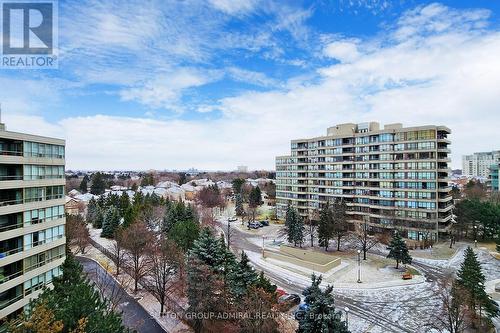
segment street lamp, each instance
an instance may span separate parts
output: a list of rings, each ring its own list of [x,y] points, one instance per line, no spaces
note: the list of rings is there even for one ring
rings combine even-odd
[[[479,325],[481,328],[481,320],[482,312],[481,314],[482,310],[480,297],[478,300],[479,308]],[[482,289],[483,286],[482,286],[481,282],[478,282],[479,289]]]
[[[477,222],[478,223],[480,222],[476,220],[475,222],[476,224],[473,226],[474,230],[474,239],[475,247],[477,247],[477,228],[478,230]]]
[[[361,250],[358,249],[357,251],[358,257],[358,278],[357,283],[361,283],[362,282],[360,278],[360,262],[361,262],[360,258]]]
[[[346,324],[348,330],[349,321],[348,323],[348,314],[350,310],[347,306],[346,306],[344,310],[345,310],[346,314]]]

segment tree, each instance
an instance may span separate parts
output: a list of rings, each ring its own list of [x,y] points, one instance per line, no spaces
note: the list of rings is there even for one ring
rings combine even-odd
[[[124,231],[124,247],[128,250],[127,259],[130,263],[131,269],[131,274],[134,281],[134,292],[137,292],[139,281],[146,275],[149,264],[148,258],[147,256],[152,239],[152,235],[143,222],[137,221]]]
[[[266,292],[274,295],[277,289],[277,286],[271,283],[269,279],[265,276],[263,271],[261,271],[256,282],[255,283],[255,287],[260,288],[266,291]]]
[[[148,173],[144,175],[143,176],[141,179],[141,184],[139,184],[143,187],[148,186],[150,186],[154,185],[154,176],[152,173]]]
[[[178,184],[181,185],[185,184],[187,181],[186,173],[182,172],[178,173]]]
[[[439,296],[442,303],[441,311],[439,311],[433,315],[434,319],[433,323],[430,326],[435,329],[451,333],[462,333],[469,327],[472,314],[467,306],[468,300],[470,297],[469,292],[462,287],[451,277],[448,277],[440,281],[439,286]]]
[[[89,178],[87,174],[85,174],[79,186],[79,189],[81,193],[87,193],[88,189],[88,184]]]
[[[8,331],[12,333],[24,333],[28,332],[41,333],[59,333],[63,331],[63,322],[60,320],[56,320],[54,313],[48,306],[45,299],[40,302],[35,304],[32,310],[28,313],[22,312],[18,318],[8,323],[9,329]]]
[[[111,206],[106,211],[104,215],[103,224],[103,228],[101,233],[101,237],[109,238],[113,238],[116,230],[119,226],[120,220],[119,212],[118,211],[115,207]]]
[[[232,181],[232,186],[233,192],[236,196],[236,194],[240,194],[242,193],[243,185],[245,184],[245,180],[241,178],[237,178]]]
[[[236,264],[234,268],[230,273],[230,280],[231,290],[234,297],[239,298],[245,295],[250,287],[256,283],[258,278],[256,273],[254,269],[249,265],[249,261],[248,257],[244,251],[242,251],[241,256],[241,260]]]
[[[200,229],[199,224],[194,222],[190,220],[186,220],[175,224],[173,228],[169,231],[168,236],[171,239],[185,252],[189,251],[193,245],[195,240],[199,237]]]
[[[349,333],[346,322],[341,319],[342,315],[340,311],[335,310],[333,294],[333,287],[329,285],[323,292],[320,287],[322,276],[317,277],[314,273],[311,278],[312,282],[311,286],[305,289],[303,293],[305,297],[305,302],[308,306],[304,312],[298,315],[299,328],[296,332],[305,333],[327,332],[344,333]]]
[[[238,321],[241,331],[242,332],[278,332],[278,324],[276,320],[279,313],[276,307],[276,295],[256,286],[250,286],[247,292],[238,303],[237,307],[240,312],[246,314]]]
[[[457,282],[463,289],[468,291],[470,298],[469,306],[471,310],[475,311],[477,306],[486,310],[488,317],[495,317],[499,312],[498,306],[485,291],[485,277],[482,272],[481,265],[478,260],[476,255],[471,247],[467,247],[465,251],[465,257],[460,267],[460,269],[457,273]]]
[[[328,251],[329,242],[334,235],[334,224],[333,213],[330,207],[330,203],[328,201],[322,208],[320,212],[320,216],[318,230],[318,240],[320,246],[324,247],[325,251]]]
[[[285,231],[287,235],[287,239],[289,243],[293,243],[296,247],[298,243],[301,247],[304,236],[304,226],[302,218],[298,214],[294,208],[290,205],[288,205],[285,220]]]
[[[252,187],[249,197],[249,206],[253,208],[255,208],[261,205],[262,203],[262,195],[259,186],[255,186],[257,187]]]
[[[111,249],[112,259],[115,265],[116,269],[115,275],[117,276],[120,274],[120,270],[124,265],[126,261],[126,257],[127,255],[125,249],[125,243],[126,239],[125,238],[124,231],[122,227],[118,227],[115,231],[114,237],[115,241]]]
[[[81,215],[72,215],[66,214],[66,229],[67,243],[70,245],[76,246],[78,250],[81,254],[84,254],[86,249],[90,244],[90,235],[88,229],[84,220]]]
[[[91,224],[94,225],[94,220],[95,222],[98,207],[97,202],[94,198],[91,198],[87,206],[86,222]]]
[[[338,199],[340,200],[335,200],[332,204],[333,229],[333,233],[337,236],[337,251],[340,251],[341,239],[346,235],[348,230],[347,221],[347,205],[343,199]]]
[[[237,193],[236,195],[235,193],[235,207],[236,215],[239,216],[243,216],[244,214],[243,198],[241,193]]]
[[[86,278],[81,265],[74,258],[69,252],[62,266],[63,275],[53,278],[53,289],[46,289],[35,302],[46,302],[47,306],[54,314],[54,319],[63,323],[63,332],[82,332],[82,325],[86,320],[85,329],[88,332],[125,332],[129,331],[122,325],[121,315],[109,310],[106,300],[101,298],[98,291],[94,287]]]
[[[151,266],[149,271],[145,280],[146,288],[157,300],[160,304],[160,316],[163,315],[165,305],[172,291],[178,289],[179,285],[179,272],[181,271],[184,264],[184,255],[174,242],[160,235],[156,240],[152,250],[149,254],[149,259]]]
[[[90,192],[95,195],[100,195],[104,194],[106,186],[106,182],[104,177],[102,173],[98,172],[97,172],[92,175],[92,182]]]
[[[131,205],[129,195],[124,191],[120,197],[119,200],[119,212],[121,217],[125,217],[127,211]]]
[[[391,258],[396,260],[396,269],[399,268],[399,263],[407,264],[411,264],[412,258],[410,255],[406,244],[402,237],[396,231],[388,247],[389,251],[387,258]]]
[[[368,235],[368,218],[365,218],[363,224],[358,226],[358,229],[356,233],[356,237],[357,241],[360,246],[363,253],[363,260],[365,260],[368,258],[366,256],[368,251],[373,247],[379,243],[379,239],[377,237]]]

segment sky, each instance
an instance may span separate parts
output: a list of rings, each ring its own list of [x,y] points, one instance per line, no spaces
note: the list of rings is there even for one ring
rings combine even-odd
[[[290,140],[325,135],[326,128],[339,123],[377,121],[381,124],[399,122],[406,126],[445,125],[452,129],[452,168],[461,168],[461,155],[500,149],[500,2],[487,0],[462,1],[362,0],[277,1],[245,0],[160,0],[156,1],[92,0],[67,1],[59,0],[59,68],[55,70],[0,70],[0,101],[2,105],[2,120],[9,130],[65,138],[67,170],[128,170],[169,169],[234,170],[239,165],[247,165],[251,170],[274,169],[275,156],[290,154]]]

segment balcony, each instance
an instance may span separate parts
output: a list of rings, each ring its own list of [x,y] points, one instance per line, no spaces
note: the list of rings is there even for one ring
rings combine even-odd
[[[23,214],[21,213],[16,213],[12,214],[4,215],[0,216],[0,232],[3,232],[19,228],[23,226],[23,224],[22,220]]]
[[[0,241],[0,259],[2,259],[6,257],[23,251],[23,244],[22,236],[17,237],[6,240]]]
[[[11,280],[16,278],[22,275],[23,273],[23,260],[19,260],[19,261],[14,262],[2,267],[0,267],[0,285]]]
[[[22,168],[20,165],[4,164],[0,164],[0,181],[18,180],[22,180],[23,179]]]
[[[17,286],[9,289],[1,293],[0,294],[0,310],[2,310],[12,304],[20,300],[24,297],[23,294],[23,288],[21,284]]]
[[[5,139],[1,138],[3,139],[0,139],[0,155],[5,156],[23,156],[23,142],[18,140]]]

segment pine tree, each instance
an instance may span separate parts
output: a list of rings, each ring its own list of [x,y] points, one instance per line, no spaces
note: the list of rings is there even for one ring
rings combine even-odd
[[[86,222],[91,224],[94,225],[94,222],[96,218],[97,209],[98,209],[97,203],[95,199],[93,198],[91,198],[87,206]]]
[[[105,211],[103,222],[103,229],[101,233],[101,237],[109,238],[113,238],[115,232],[119,225],[120,219],[119,213],[117,209],[116,208],[112,206]]]
[[[296,247],[298,243],[301,247],[304,237],[304,226],[303,219],[298,214],[294,208],[288,205],[285,221],[285,228],[287,235],[287,239],[289,243],[293,243]]]
[[[128,196],[127,192],[123,192],[121,196],[120,195],[119,206],[120,216],[124,218],[126,214],[129,207],[131,206],[129,194]]]
[[[244,215],[243,198],[241,193],[237,193],[235,196],[235,205],[236,215],[238,216],[242,216]]]
[[[311,286],[305,289],[303,293],[305,297],[305,302],[308,306],[303,315],[299,316],[299,328],[296,332],[305,333],[326,333],[330,332],[341,333],[349,333],[346,322],[342,320],[340,311],[335,311],[333,292],[333,286],[328,286],[323,292],[319,287],[323,277],[316,277],[313,273]]]
[[[485,277],[482,271],[480,262],[478,260],[476,255],[471,247],[467,247],[464,260],[461,265],[460,269],[457,273],[457,281],[459,285],[469,292],[471,299],[470,307],[474,310],[476,306],[480,306],[487,311],[486,312],[490,318],[498,315],[499,311],[498,306],[485,291]]]
[[[79,186],[79,189],[81,193],[87,193],[88,189],[88,183],[89,179],[88,175],[85,174]]]
[[[45,290],[35,302],[46,302],[48,308],[53,311],[56,320],[62,321],[65,333],[81,327],[81,319],[87,319],[86,332],[115,332],[119,333],[128,331],[122,324],[122,320],[120,314],[110,311],[106,300],[101,299],[98,292],[91,283],[87,281],[81,265],[75,260],[72,254],[68,254],[65,261],[62,266],[63,275],[52,279],[54,288]]]
[[[105,192],[106,184],[104,177],[100,172],[98,172],[92,175],[92,182],[90,192],[95,195],[100,195],[104,193]]]
[[[325,206],[321,209],[320,213],[320,217],[318,229],[318,240],[320,246],[324,247],[325,251],[329,251],[328,250],[329,243],[334,234],[334,229],[332,211],[331,211],[329,202],[327,202]]]
[[[97,205],[95,211],[93,223],[92,223],[94,228],[99,229],[103,227],[104,215],[104,209]]]
[[[276,292],[277,288],[277,286],[271,283],[269,279],[265,276],[263,271],[261,271],[255,284],[255,287],[260,288],[264,290],[268,293],[273,294]]]
[[[234,268],[230,274],[230,282],[232,294],[237,298],[244,296],[247,292],[249,287],[256,284],[258,278],[256,273],[254,269],[250,266],[248,257],[244,251],[242,251],[241,260],[237,262]]]
[[[202,229],[198,238],[194,243],[191,249],[189,254],[191,257],[195,257],[209,267],[215,272],[220,273],[224,271],[224,263],[226,255],[226,250],[225,246],[221,246],[220,241],[214,237],[213,233],[211,232],[209,228]]]
[[[396,260],[396,268],[399,268],[399,263],[407,264],[411,264],[412,258],[409,253],[405,241],[396,231],[388,247],[389,251],[387,258],[391,258]]]
[[[185,252],[189,251],[192,247],[195,241],[198,237],[200,232],[200,228],[198,223],[196,223],[191,220],[186,220],[175,224],[168,232],[168,237],[171,239]]]

